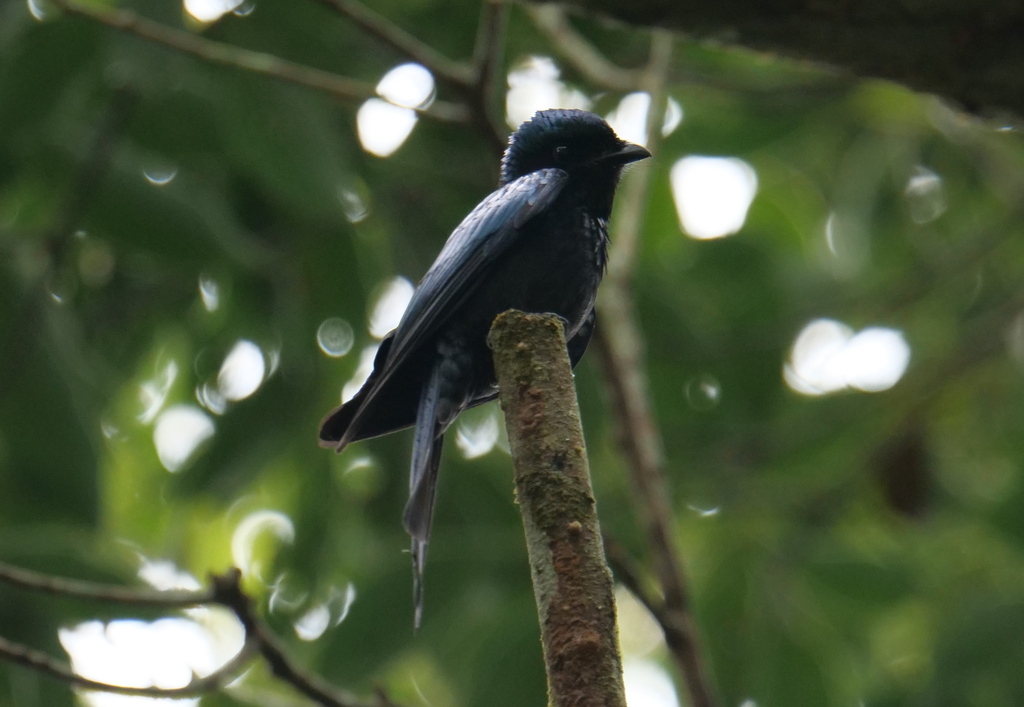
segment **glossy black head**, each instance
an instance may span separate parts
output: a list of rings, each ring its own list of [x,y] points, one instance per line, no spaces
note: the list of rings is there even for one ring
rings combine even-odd
[[[506,184],[522,176],[544,168],[560,168],[572,174],[582,171],[596,169],[615,178],[624,164],[648,157],[650,153],[643,147],[621,140],[604,120],[595,114],[583,110],[554,109],[537,112],[530,120],[523,123],[511,137],[502,162],[501,185]]]

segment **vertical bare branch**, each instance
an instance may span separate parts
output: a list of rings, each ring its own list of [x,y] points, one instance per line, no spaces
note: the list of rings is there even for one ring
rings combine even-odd
[[[584,706],[625,707],[612,580],[604,556],[573,381],[560,320],[555,315],[534,315],[510,310],[497,318],[489,334],[515,469],[516,493],[525,528],[548,679],[549,704],[555,707],[577,707]]]
[[[597,329],[596,341],[615,415],[620,446],[629,463],[638,517],[645,526],[650,560],[664,596],[664,602],[657,616],[694,707],[712,707],[715,702],[692,612],[684,567],[674,539],[670,496],[665,479],[663,445],[651,408],[649,388],[644,366],[643,337],[636,319],[636,310],[631,286],[653,164],[637,167],[623,186],[613,230],[613,245],[609,260],[609,272],[599,300],[600,323]],[[666,99],[665,85],[671,52],[672,36],[664,32],[654,32],[652,39],[651,61],[644,75],[643,88],[652,96],[648,117],[648,146],[656,156]]]
[[[500,80],[507,22],[509,9],[506,3],[495,0],[485,0],[482,7],[473,59],[474,89],[469,101],[477,117],[477,125],[488,139],[493,150],[500,156],[506,145],[503,115],[504,111],[499,102]]]

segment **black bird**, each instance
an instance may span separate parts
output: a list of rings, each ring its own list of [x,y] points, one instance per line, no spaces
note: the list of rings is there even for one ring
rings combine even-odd
[[[605,269],[608,239],[607,226],[614,194],[623,165],[651,156],[645,148],[619,139],[609,125],[597,115],[579,110],[540,110],[512,135],[502,161],[499,188],[482,201],[457,227],[418,286],[398,327],[382,339],[371,374],[354,398],[329,413],[320,424],[319,444],[341,451],[347,444],[415,425],[410,480],[410,497],[404,513],[404,526],[412,538],[416,626],[422,617],[422,582],[444,432],[462,411],[497,397],[495,374],[486,338],[494,317],[507,309],[558,314],[563,320],[572,365],[581,358],[593,331],[596,292]]]

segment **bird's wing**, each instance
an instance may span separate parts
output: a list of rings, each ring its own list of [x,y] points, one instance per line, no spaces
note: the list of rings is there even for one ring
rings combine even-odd
[[[404,315],[395,332],[380,373],[375,369],[368,392],[337,442],[331,439],[327,443],[339,450],[357,436],[360,417],[394,373],[419,347],[434,337],[452,312],[486,276],[488,269],[517,239],[524,224],[548,208],[561,192],[568,177],[567,173],[558,169],[543,169],[524,176],[490,194],[467,216],[451,235],[432,266],[420,282]]]
[[[550,206],[563,188],[568,175],[560,169],[544,169],[521,177],[489,195],[467,216],[451,235],[432,266],[422,279],[397,330],[389,361],[393,365],[400,363],[404,354],[435,334],[452,310],[481,280],[489,266],[515,242],[523,225]]]

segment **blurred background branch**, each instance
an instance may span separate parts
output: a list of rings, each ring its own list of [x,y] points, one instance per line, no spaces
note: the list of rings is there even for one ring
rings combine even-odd
[[[495,73],[504,43],[503,33],[507,16],[506,3],[493,0],[482,1],[476,44],[471,64],[452,61],[365,5],[354,0],[318,0],[323,4],[332,8],[355,23],[370,35],[405,57],[422,65],[432,72],[440,82],[462,97],[468,116],[467,121],[474,125],[499,156],[504,152],[506,132],[493,110]]]
[[[362,3],[351,0],[318,0],[324,5],[333,9],[356,24],[367,33],[401,55],[426,67],[445,83],[467,88],[474,84],[475,78],[471,69],[467,66],[449,59],[431,47]]]
[[[915,90],[937,94],[954,101],[970,111],[1002,117],[1010,113],[1024,116],[1024,79],[1002,68],[1019,64],[1024,56],[1024,47],[1014,39],[1024,17],[1022,5],[992,0],[959,3],[923,2],[908,6],[904,4],[804,4],[796,11],[790,6],[766,4],[753,0],[728,0],[698,5],[681,4],[670,0],[572,0],[560,3],[636,25],[658,27],[704,39],[791,58],[829,64],[858,76],[878,78],[901,83]]]
[[[187,686],[177,688],[141,687],[127,687],[88,679],[78,674],[66,663],[55,659],[46,654],[0,637],[0,660],[36,671],[84,690],[93,690],[131,696],[176,699],[202,696],[220,690],[238,677],[256,652],[255,644],[246,643],[238,654],[221,668],[206,676],[193,678]]]
[[[663,444],[651,406],[644,354],[643,334],[637,322],[632,287],[645,213],[648,205],[652,170],[656,167],[661,131],[666,113],[666,84],[674,39],[666,32],[653,32],[651,40],[651,58],[638,87],[651,97],[646,123],[647,145],[655,157],[651,165],[640,166],[631,173],[623,185],[612,225],[612,239],[607,276],[600,293],[596,348],[603,368],[620,449],[626,459],[634,492],[635,514],[646,535],[647,553],[663,596],[661,610],[655,613],[686,686],[690,703],[696,707],[711,707],[716,703],[693,613],[688,583],[675,539],[669,491],[665,476]]]
[[[236,568],[212,577],[208,589],[193,591],[158,591],[121,587],[48,575],[0,563],[0,581],[33,592],[88,601],[113,603],[126,607],[151,607],[163,609],[180,609],[206,605],[220,605],[232,611],[245,630],[245,639],[238,653],[220,667],[205,676],[194,675],[187,685],[175,688],[123,686],[90,679],[75,672],[71,666],[44,653],[0,637],[0,659],[31,669],[80,688],[134,696],[173,699],[202,696],[219,691],[238,678],[255,656],[262,655],[275,676],[318,704],[330,707],[393,707],[382,691],[373,703],[365,703],[331,685],[319,676],[298,667],[272,632],[257,615],[252,600],[241,588],[241,574]]]
[[[308,66],[295,63],[272,54],[254,51],[209,40],[192,33],[174,29],[147,19],[131,11],[72,0],[50,0],[57,7],[70,14],[80,16],[156,44],[188,54],[205,61],[232,67],[267,77],[300,85],[313,90],[324,92],[340,100],[359,101],[377,95],[373,85]],[[423,113],[428,117],[444,121],[463,122],[467,117],[459,106],[435,100]],[[357,4],[345,2],[346,7]]]
[[[623,68],[610,61],[582,35],[573,28],[563,7],[556,5],[539,5],[532,7],[527,5],[526,10],[534,24],[545,36],[553,49],[563,57],[594,85],[611,90],[626,91],[636,90],[644,80],[643,72]]]

